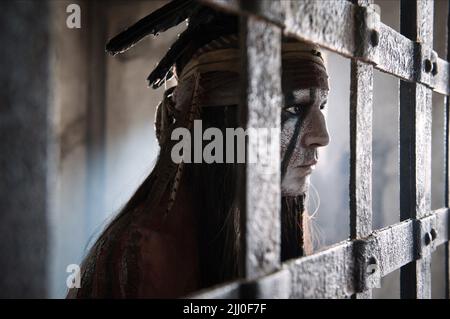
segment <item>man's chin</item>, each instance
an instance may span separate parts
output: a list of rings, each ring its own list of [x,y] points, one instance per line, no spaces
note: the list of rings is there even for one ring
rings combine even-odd
[[[310,177],[308,174],[308,176],[293,178],[285,178],[282,182],[281,188],[282,196],[287,196],[291,197],[298,196],[304,194],[308,191],[309,187]]]

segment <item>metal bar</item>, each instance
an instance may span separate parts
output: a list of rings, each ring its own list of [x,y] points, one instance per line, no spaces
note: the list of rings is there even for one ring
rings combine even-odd
[[[364,276],[366,281],[365,285],[367,289],[378,287],[380,278],[416,259],[413,230],[415,221],[409,220],[375,232],[367,238],[361,241],[366,243],[366,248],[363,254],[365,260],[355,266],[356,253],[361,245],[359,241],[347,241],[314,255],[298,259],[284,265],[291,271],[292,291],[290,298],[348,298],[355,293],[361,293],[358,288],[361,283],[359,278],[360,266],[365,273]]]
[[[431,91],[421,84],[410,83],[401,81],[400,86],[400,183],[401,189],[400,200],[401,220],[422,217],[425,212],[429,211],[430,203],[430,168],[431,152],[430,148],[431,128]]]
[[[450,150],[449,152],[450,144],[450,98],[446,96],[445,103],[445,154],[445,191],[445,203],[446,207],[450,207],[450,195],[449,197],[450,189],[450,170],[449,166],[450,158]],[[450,243],[446,241],[445,254],[445,269],[446,291],[446,299],[450,299]],[[447,231],[450,226],[450,220],[447,225]]]
[[[230,283],[226,283],[194,292],[194,293],[187,295],[186,298],[197,299],[236,299],[240,298],[240,289],[243,281],[237,280]]]
[[[354,16],[358,11],[358,7],[347,1],[326,1],[306,0],[302,1],[270,0],[252,1],[253,5],[241,5],[235,0],[199,0],[204,3],[223,10],[239,14],[252,14],[283,27],[286,35],[293,36],[305,41],[316,43],[323,47],[347,57],[362,60],[374,65],[376,69],[393,75],[407,81],[415,81],[433,87],[434,91],[446,95],[450,94],[449,78],[450,68],[449,62],[437,57],[438,72],[429,77],[417,79],[417,66],[414,62],[419,52],[432,52],[432,44],[417,43],[400,34],[388,26],[380,22],[377,29],[371,29],[368,21],[355,22]],[[371,43],[360,43],[355,35],[355,30],[361,30],[366,33],[366,37]],[[374,46],[380,54],[370,54],[360,55],[361,50],[368,46]],[[376,14],[368,14],[368,18],[375,18]]]
[[[366,277],[366,289],[376,287],[379,282],[380,278],[420,258],[419,245],[416,244],[415,229],[419,222],[435,217],[435,226],[438,231],[435,247],[445,243],[449,240],[448,223],[449,211],[446,207],[429,213],[427,217],[418,220],[410,219],[374,232],[367,238],[358,241],[345,241],[313,255],[286,262],[280,271],[248,281],[238,281],[218,286],[211,290],[198,292],[188,297],[195,298],[227,298],[241,296],[242,286],[256,286],[261,282],[266,287],[268,281],[273,286],[290,287],[289,298],[349,298],[358,291],[360,267],[355,267],[356,253],[363,242],[365,247],[364,254],[366,259],[361,265],[365,265]],[[271,298],[271,291],[265,291],[264,297]],[[275,296],[280,298],[280,291],[275,289]],[[290,278],[286,278],[286,269],[289,273]],[[285,283],[289,279],[290,284]]]
[[[372,231],[372,138],[373,76],[373,68],[372,66],[356,60],[352,60],[351,65],[351,92],[350,115],[350,146],[351,150],[350,161],[350,235],[352,239],[360,239],[369,236]],[[362,293],[356,294],[354,298],[363,299],[369,299],[372,297],[371,290]]]
[[[350,298],[352,294],[357,293],[354,272],[354,251],[352,242],[346,241],[322,252],[285,263],[284,266],[290,271],[291,275],[292,288],[290,298]]]
[[[439,73],[435,76],[435,84],[434,91],[438,93],[449,95],[450,93],[449,87],[450,79],[450,66],[449,62],[446,62],[450,59],[447,55],[447,61],[441,58],[437,58],[436,65],[437,69],[435,70]]]
[[[379,70],[396,76],[404,80],[413,81],[415,72],[414,66],[415,54],[415,47],[414,42],[397,32],[387,25],[381,24],[380,27],[380,38],[379,49],[381,53],[379,59],[379,64],[375,67]]]
[[[201,290],[186,296],[186,298],[199,299],[235,299],[239,298],[278,299],[288,299],[291,293],[291,279],[289,270],[283,269],[253,280],[237,280],[230,283],[219,284],[214,287]]]
[[[307,41],[312,41],[329,49],[349,57],[355,52],[355,42],[353,10],[354,5],[347,1],[311,1],[313,0],[299,1],[267,0],[255,1],[243,1],[244,5],[240,5],[234,0],[200,0],[204,3],[220,9],[239,14],[250,14],[255,15],[284,28],[285,33]],[[252,2],[252,5],[244,4],[247,2]]]
[[[372,200],[371,187],[372,175],[372,117],[373,97],[372,93],[373,89],[373,67],[360,61],[352,60],[351,65],[351,88],[350,111],[350,146],[351,150],[350,163],[350,216],[351,238],[358,239],[369,236],[372,231]]]
[[[449,151],[450,145],[450,98],[448,95],[445,99],[445,130],[444,134],[445,164],[445,172],[446,176],[445,181],[445,206],[450,208],[450,149]],[[445,264],[446,294],[446,298],[450,300],[450,245],[447,241],[445,249]],[[448,5],[447,24],[447,48],[446,46],[447,54],[447,60],[450,60],[450,5]],[[450,219],[447,224],[447,232],[450,225]],[[449,82],[450,84],[450,79],[447,79],[447,86]]]
[[[413,233],[414,227],[414,223],[411,219],[385,228],[374,233],[372,241],[373,253],[379,261],[380,275],[382,277],[398,269],[402,266],[416,259],[415,242]]]
[[[402,82],[400,87],[400,207],[402,220],[409,218],[417,219],[425,216],[430,209],[431,161],[431,90],[421,84]],[[418,0],[414,2],[401,0],[401,33],[414,41],[420,42],[426,45],[432,45],[433,33],[433,2],[429,0]],[[422,258],[407,265],[401,269],[401,298],[431,298],[431,255],[422,255]],[[414,63],[416,71],[422,69],[422,60]],[[422,236],[421,231],[415,231],[415,236]]]
[[[286,299],[290,297],[291,291],[291,275],[288,269],[282,269],[270,274],[268,274],[256,279],[242,284],[240,288],[240,298],[246,299],[250,298],[265,299]]]
[[[354,58],[352,65],[355,71],[354,86],[358,85],[357,71],[363,72],[365,65],[361,61],[368,62],[378,69],[413,83],[401,82],[401,133],[401,217],[405,222],[390,227],[365,238],[370,232],[367,221],[367,201],[358,201],[357,191],[368,192],[358,183],[356,171],[363,165],[363,161],[352,162],[351,209],[352,237],[356,241],[343,243],[321,253],[289,262],[292,278],[298,278],[292,281],[293,297],[309,297],[312,288],[312,297],[347,297],[354,293],[360,293],[362,288],[369,289],[376,284],[380,277],[406,264],[402,271],[402,297],[426,298],[431,296],[430,278],[431,252],[436,246],[448,242],[448,209],[442,209],[429,216],[430,209],[431,133],[431,90],[448,95],[450,91],[449,80],[449,62],[437,57],[432,50],[432,33],[433,1],[419,0],[413,4],[413,11],[406,15],[404,9],[411,3],[402,0],[402,34],[381,23],[370,24],[369,20],[377,16],[362,7],[371,1],[358,0],[359,7],[346,1],[318,2],[310,0],[300,1],[263,0],[250,2],[234,0],[199,0],[217,8],[248,16],[244,30],[251,30],[249,22],[255,15],[284,28],[284,33],[306,41],[313,42],[345,56]],[[256,260],[247,249],[245,272],[247,279],[258,283],[271,268]],[[247,228],[244,235],[246,249],[256,243],[255,238],[260,238],[258,232]],[[424,234],[429,234],[429,230],[437,230],[437,237],[431,246],[424,243]],[[375,259],[378,271],[368,276],[360,266],[370,265]],[[367,145],[358,142],[357,137],[352,134],[352,157],[356,158],[359,144],[365,145],[367,156]],[[352,98],[352,109],[358,111],[357,107],[363,97],[357,89]],[[352,132],[359,132],[358,125],[368,123],[359,123],[357,111],[352,124]],[[329,261],[340,264],[330,272],[326,268]],[[246,199],[247,212],[258,201]],[[246,175],[248,183],[251,172],[259,174],[258,170],[248,169]],[[253,217],[243,214],[246,227]],[[447,147],[447,177],[449,155]],[[245,58],[251,56],[247,48]],[[250,62],[246,71],[251,72]],[[251,87],[250,76],[246,75]],[[278,264],[269,261],[268,265]],[[337,293],[336,286],[342,289]],[[245,96],[246,103],[251,100]],[[250,190],[247,182],[248,195]]]
[[[444,244],[449,240],[449,230],[448,226],[449,220],[449,215],[448,208],[446,207],[434,211],[432,215],[436,216],[436,222],[435,226],[436,236],[435,241],[437,246]]]
[[[351,59],[350,121],[350,239],[360,239],[369,236],[372,232],[372,136],[373,92],[373,66],[357,60]],[[355,294],[353,297],[357,299],[372,299],[372,293],[371,288],[363,292]],[[372,4],[373,0],[357,0],[353,2],[362,6],[368,6]],[[356,36],[358,41],[362,42],[366,40],[364,33],[359,33],[360,30],[355,30]],[[361,15],[357,15],[357,19],[361,17]]]
[[[253,17],[243,17],[241,21],[242,38],[243,72],[244,87],[242,99],[241,120],[242,127],[246,128],[248,133],[248,151],[250,156],[255,155],[256,163],[251,165],[248,160],[243,174],[245,189],[241,208],[241,235],[244,254],[241,266],[242,273],[246,279],[256,278],[278,269],[280,265],[280,242],[281,238],[280,215],[281,196],[280,187],[280,134],[282,93],[281,88],[281,32],[280,28],[264,21]],[[261,143],[267,143],[268,149],[261,148]]]

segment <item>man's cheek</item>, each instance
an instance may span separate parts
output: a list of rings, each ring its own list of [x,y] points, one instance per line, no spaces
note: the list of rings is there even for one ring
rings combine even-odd
[[[296,120],[294,119],[288,119],[283,125],[281,134],[280,143],[281,155],[284,156],[286,150],[289,144],[292,139],[294,133]]]

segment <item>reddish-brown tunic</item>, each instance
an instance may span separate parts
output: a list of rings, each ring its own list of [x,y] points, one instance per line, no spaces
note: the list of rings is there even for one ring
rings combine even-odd
[[[175,205],[164,223],[162,216],[166,206],[158,207],[155,211],[149,212],[142,208],[127,213],[116,222],[102,235],[92,251],[83,263],[81,285],[80,289],[70,289],[67,298],[170,298],[181,297],[199,288],[199,272],[197,234],[197,225],[189,196],[184,191],[180,190]],[[167,203],[167,198],[163,198],[162,203]]]

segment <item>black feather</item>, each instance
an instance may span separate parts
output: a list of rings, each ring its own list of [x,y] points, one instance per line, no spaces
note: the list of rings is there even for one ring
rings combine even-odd
[[[238,20],[236,16],[223,13],[202,5],[196,0],[174,0],[145,17],[109,41],[106,47],[106,51],[113,55],[124,52],[133,46],[147,35],[155,35],[179,24],[184,20],[189,19],[189,24],[187,29],[182,33],[159,63],[152,73],[149,75],[148,80],[150,86],[157,88],[163,84],[165,79],[169,79],[173,75],[172,68],[175,64],[179,73],[185,64],[190,59],[197,49],[209,42],[223,35],[238,32]]]
[[[159,87],[164,83],[164,79],[170,79],[173,74],[171,69],[177,59],[187,50],[188,44],[191,40],[193,34],[195,34],[196,29],[191,29],[182,33],[177,41],[173,45],[151,73],[148,77],[147,80],[150,86],[155,89]]]
[[[238,17],[218,12],[207,7],[203,7],[196,12],[189,20],[189,27],[183,32],[161,60],[156,67],[147,78],[149,85],[156,89],[164,83],[164,79],[168,79],[173,75],[171,69],[176,63],[177,67],[177,72],[181,72],[183,66],[188,61],[198,48],[215,39],[223,35],[237,33],[238,31]]]
[[[140,20],[136,23],[110,40],[106,46],[106,51],[112,55],[124,52],[133,46],[145,37],[149,35],[155,35],[179,24],[195,13],[201,6],[194,0],[175,0],[166,5]]]

